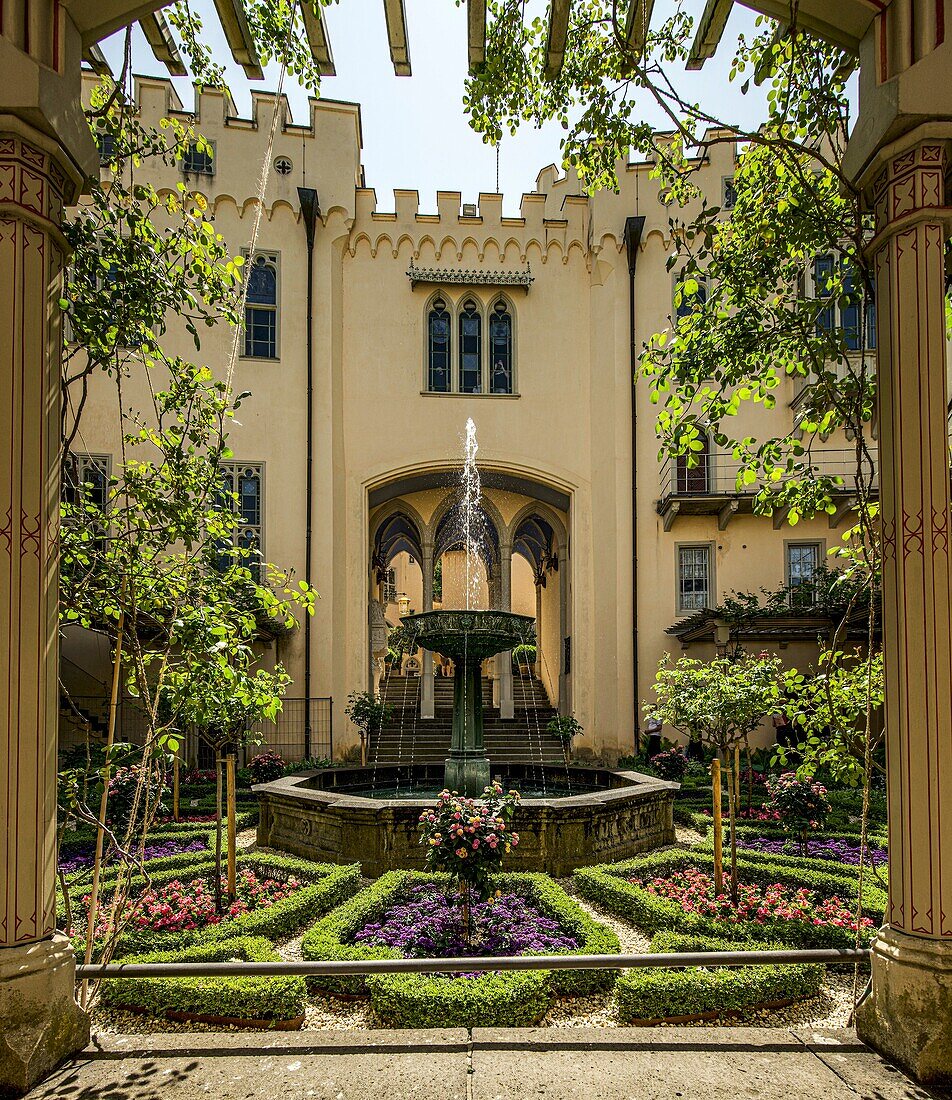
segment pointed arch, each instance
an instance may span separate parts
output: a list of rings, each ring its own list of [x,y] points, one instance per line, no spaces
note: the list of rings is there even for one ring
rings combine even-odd
[[[457,311],[457,388],[460,393],[473,394],[485,392],[482,367],[483,319],[482,303],[477,295],[469,294],[460,299]]]
[[[428,298],[424,313],[425,337],[424,368],[424,388],[427,392],[442,393],[450,392],[452,388],[453,363],[452,359],[454,319],[453,301],[444,291],[436,291]]]
[[[515,310],[512,302],[507,295],[500,293],[491,299],[487,312],[487,342],[488,392],[494,394],[503,394],[510,395],[516,392],[515,375]]]

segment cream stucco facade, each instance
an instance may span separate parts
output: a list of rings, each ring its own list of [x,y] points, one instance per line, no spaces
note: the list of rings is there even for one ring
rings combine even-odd
[[[622,167],[618,193],[582,194],[578,180],[544,168],[516,217],[503,216],[501,195],[482,194],[476,207],[462,207],[459,192],[438,192],[436,212],[422,212],[416,191],[397,191],[389,210],[363,181],[359,106],[327,100],[313,102],[307,124],[293,123],[286,102],[256,92],[252,119],[240,119],[227,96],[205,91],[194,103],[194,126],[215,148],[211,175],[184,175],[179,166],[144,168],[160,192],[184,181],[207,196],[215,225],[235,253],[249,250],[273,110],[279,117],[255,251],[277,270],[275,355],[235,359],[233,385],[252,394],[230,439],[237,463],[261,468],[262,549],[266,559],[306,577],[307,451],[307,245],[297,188],[315,188],[321,206],[313,243],[312,580],[321,595],[312,621],[310,686],[305,683],[304,628],[276,643],[275,651],[294,677],[293,695],[334,698],[337,745],[348,744],[342,704],[351,691],[375,686],[382,665],[373,661],[370,601],[390,597],[385,620],[395,626],[402,606],[421,611],[429,606],[422,572],[447,551],[443,604],[459,605],[446,518],[456,491],[466,419],[475,420],[490,534],[483,599],[540,617],[540,674],[552,704],[577,717],[586,730],[582,746],[610,759],[633,751],[637,703],[647,700],[659,658],[682,645],[664,631],[687,613],[680,574],[700,564],[702,577],[687,600],[712,606],[733,590],[777,589],[786,580],[790,543],[813,545],[819,562],[847,525],[849,509],[790,528],[751,513],[748,500],[736,493],[729,457],[712,452],[700,493],[660,462],[648,387],[639,381],[632,401],[633,348],[670,323],[675,276],[665,266],[672,247],[667,211],[645,164]],[[490,390],[487,329],[493,306],[502,301],[512,321],[511,393],[428,392],[428,316],[437,298],[450,316],[453,389],[459,389],[458,321],[465,302],[474,302],[483,316],[482,391]],[[114,392],[100,381],[84,412],[82,444],[92,454],[116,456],[118,435]],[[186,113],[168,80],[138,78],[134,95],[144,122]],[[760,437],[789,429],[797,387],[786,380],[774,411],[744,411],[737,429]],[[714,145],[698,172],[699,185],[718,202],[734,166],[731,146]],[[231,368],[234,332],[223,325],[205,335],[200,357],[222,376]],[[630,276],[625,219],[644,217]],[[792,664],[810,661],[816,645],[779,640]],[[832,440],[823,466],[849,474],[847,451]],[[141,372],[133,368],[126,400],[146,395]],[[713,640],[692,645],[693,656],[713,654]],[[181,354],[195,354],[183,334]]]

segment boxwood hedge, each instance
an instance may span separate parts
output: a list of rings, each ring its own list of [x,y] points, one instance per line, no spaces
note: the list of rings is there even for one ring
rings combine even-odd
[[[352,994],[368,993],[377,1013],[394,1026],[415,1027],[450,1026],[521,1026],[535,1022],[544,1014],[553,993],[580,995],[610,988],[616,977],[614,970],[580,971],[531,971],[490,973],[466,980],[440,976],[403,974],[314,979],[313,984],[332,992]],[[352,943],[353,936],[370,921],[380,918],[411,886],[436,882],[450,884],[445,876],[409,871],[394,871],[386,874],[317,923],[302,940],[302,954],[305,959],[365,960],[402,957],[391,948]],[[617,954],[621,948],[614,933],[593,919],[548,876],[532,872],[496,875],[492,886],[505,892],[517,892],[581,941],[579,949],[564,954]]]
[[[713,872],[713,854],[694,848],[689,851],[662,851],[613,864],[598,865],[576,871],[574,878],[579,894],[649,931],[669,930],[718,937],[735,942],[742,940],[771,940],[798,947],[850,947],[854,945],[854,934],[846,928],[773,918],[762,921],[732,922],[687,911],[674,900],[658,897],[631,882],[629,878],[661,876],[673,870],[693,866],[709,872]],[[857,883],[856,874],[804,866],[807,861],[747,851],[736,861],[741,881],[769,885],[779,882],[794,888],[805,887],[823,896],[837,896],[848,905],[855,898]],[[884,890],[867,880],[864,885],[864,908],[866,915],[875,921],[882,919],[887,904]]]
[[[766,856],[787,862],[793,866],[834,873],[844,876],[858,876],[858,867],[833,860],[799,856],[797,849],[787,853],[770,853],[751,848],[742,848],[738,846],[738,856],[754,859]],[[738,827],[738,841],[762,837],[768,839],[792,839],[781,830],[768,830]],[[811,840],[839,840],[858,845],[860,836],[835,832],[818,832],[811,834]],[[713,826],[709,825],[704,841],[693,846],[692,850],[713,853]],[[879,847],[884,847],[888,844],[886,836],[872,832],[867,841]],[[887,866],[883,864],[876,869],[883,879],[887,878]],[[725,861],[729,845],[729,833],[724,840]],[[793,846],[797,847],[795,840]]]
[[[264,936],[276,941],[296,934],[356,892],[361,884],[359,864],[347,865],[321,864],[301,859],[261,853],[238,855],[236,863],[237,869],[250,868],[260,876],[284,880],[293,876],[305,882],[297,890],[268,908],[250,912],[195,931],[154,931],[129,927],[122,933],[117,945],[117,957],[146,951],[175,949],[185,946],[211,943],[242,936]],[[191,862],[157,869],[150,863],[148,884],[142,875],[133,876],[130,888],[130,898],[146,888],[157,889],[176,879],[185,880],[213,876],[215,868],[214,861],[206,858],[196,861],[193,853]],[[103,893],[106,897],[115,881],[114,877],[103,880]],[[160,861],[167,864],[185,857],[177,856]]]
[[[617,981],[614,994],[621,1023],[653,1022],[667,1018],[699,1015],[710,1012],[733,1013],[766,1003],[804,999],[818,995],[822,980],[824,967],[810,964],[775,964],[732,968],[640,969],[622,972]],[[650,952],[690,952],[738,949],[738,943],[696,935],[661,932],[652,937]],[[742,945],[755,949],[767,951],[780,949],[781,945],[759,942]]]
[[[127,978],[110,979],[102,983],[100,997],[105,1006],[145,1012],[152,1016],[181,1012],[196,1016],[220,1016],[243,1020],[293,1021],[304,1016],[307,993],[304,978],[297,976],[273,977]],[[215,943],[199,945],[185,950],[161,951],[124,958],[122,962],[135,963],[230,961],[269,962],[281,959],[269,940],[260,937],[240,936]]]

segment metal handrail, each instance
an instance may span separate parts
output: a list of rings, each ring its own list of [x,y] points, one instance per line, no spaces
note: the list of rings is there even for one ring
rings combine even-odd
[[[547,955],[417,959],[337,960],[279,962],[120,963],[80,965],[76,967],[77,981],[121,978],[215,977],[355,976],[382,973],[435,973],[556,969],[610,969],[716,967],[755,965],[857,963],[869,958],[870,948],[768,950],[622,954],[612,955]]]

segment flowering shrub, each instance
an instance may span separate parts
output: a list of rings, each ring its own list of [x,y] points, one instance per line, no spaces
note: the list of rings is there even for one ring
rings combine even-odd
[[[170,840],[146,845],[143,855],[145,861],[191,852],[203,852],[209,850],[206,840],[196,839],[189,841]],[[86,849],[76,852],[58,862],[58,869],[66,875],[91,867],[94,861],[95,845],[89,845]]]
[[[405,957],[447,957],[471,955],[516,955],[528,952],[548,953],[576,949],[580,946],[578,939],[566,932],[557,921],[545,915],[517,893],[498,891],[486,901],[472,903],[470,911],[471,933],[467,940],[460,916],[460,899],[448,896],[434,884],[411,886],[399,902],[386,910],[379,918],[366,924],[352,937],[355,943],[393,948]]]
[[[854,844],[842,838],[808,839],[806,846],[798,845],[799,854],[812,858],[825,859],[846,865],[859,866],[861,850],[858,843]],[[754,838],[738,836],[738,847],[781,855],[794,854],[791,841],[761,837]],[[867,865],[871,863],[878,866],[887,862],[888,854],[885,848],[874,845],[867,845]]]
[[[769,920],[805,922],[814,926],[831,926],[855,932],[858,927],[850,907],[835,896],[824,898],[808,888],[797,888],[780,883],[765,886],[758,884],[738,884],[738,901],[736,907],[727,893],[715,894],[713,877],[694,866],[670,870],[666,875],[647,879],[632,877],[629,881],[652,895],[674,901],[687,913],[697,914],[706,918],[734,923],[747,922],[762,924]],[[859,923],[859,929],[872,933],[875,929],[874,921],[864,916]]]
[[[681,782],[684,778],[688,765],[688,758],[681,748],[673,748],[650,757],[649,763],[661,778],[668,781]]]
[[[111,773],[108,786],[108,824],[119,827],[125,827],[129,822],[143,769],[139,764],[116,768]],[[139,799],[138,816],[141,818],[147,804],[151,804],[155,795],[155,775],[150,773]]]
[[[797,834],[805,847],[808,832],[820,827],[832,809],[825,787],[810,777],[802,779],[795,773],[789,772],[769,779],[767,785],[770,796],[767,806],[776,811],[784,830]]]
[[[505,794],[498,783],[486,787],[482,799],[464,798],[445,790],[440,794],[436,805],[420,814],[421,844],[427,845],[427,865],[430,869],[447,872],[456,880],[474,887],[482,898],[488,897],[487,881],[490,874],[499,869],[505,856],[519,843],[519,836],[511,829],[511,821],[519,801],[519,794],[515,790]]]
[[[252,784],[271,782],[282,777],[285,771],[286,763],[278,753],[272,750],[267,750],[252,758],[248,765]]]
[[[158,932],[190,931],[250,912],[269,908],[298,889],[302,883],[292,876],[283,882],[265,878],[259,879],[251,869],[241,869],[236,878],[236,898],[227,902],[223,914],[216,913],[214,888],[207,878],[197,878],[187,883],[175,879],[156,889],[148,891],[136,899],[128,899],[120,921],[129,923],[130,928]],[[109,915],[105,913],[96,930],[97,938],[106,933]],[[83,897],[83,907],[88,911],[90,896]],[[222,892],[228,886],[222,879]]]
[[[195,785],[214,784],[216,781],[216,773],[214,769],[209,769],[203,770],[196,768],[191,768],[184,773],[181,777],[181,783],[188,785]]]

